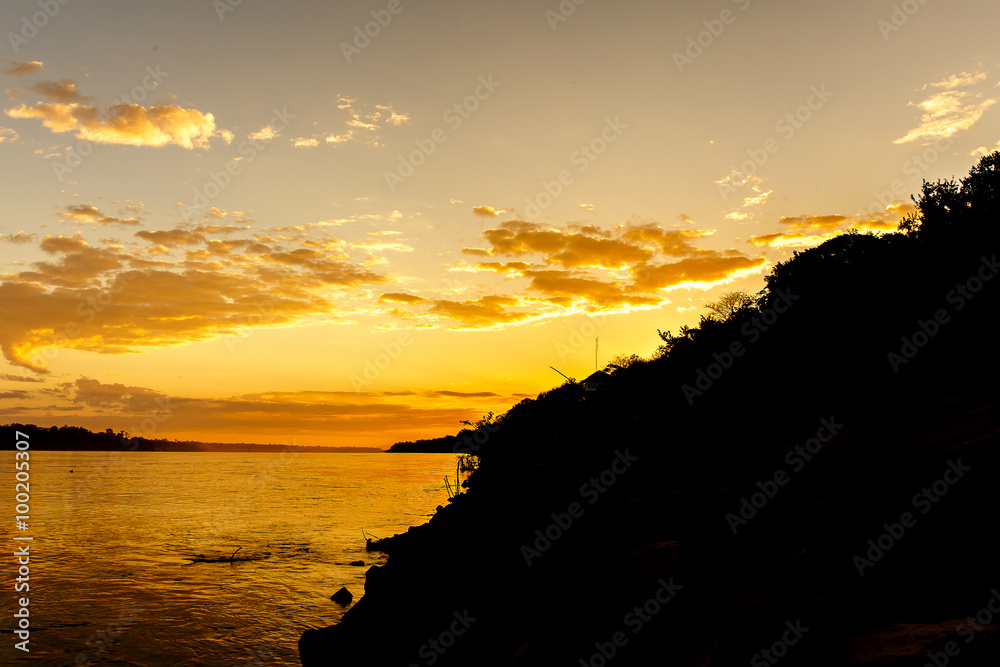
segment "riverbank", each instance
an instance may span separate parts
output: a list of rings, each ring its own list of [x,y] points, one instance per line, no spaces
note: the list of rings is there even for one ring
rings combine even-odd
[[[997,218],[1000,213],[998,155],[985,157],[962,183],[925,184],[918,215],[903,221],[899,235],[843,234],[774,267],[761,294],[730,293],[693,327],[659,333],[663,344],[652,359],[625,360],[595,391],[571,382],[512,407],[476,451],[481,461],[463,493],[424,525],[375,544],[390,555],[385,566],[368,570],[365,595],[335,627],[303,632],[299,645],[303,665],[458,666],[587,665],[768,665],[919,667],[928,664],[998,664],[999,601],[1000,565],[994,556],[992,519],[1000,457],[1000,368],[995,313],[1000,303]]]
[[[759,400],[713,423],[698,417],[659,430],[607,421],[616,399],[608,396],[603,410],[581,401],[548,418],[560,427],[543,432],[538,424],[508,424],[498,432],[495,453],[472,477],[470,491],[437,513],[427,524],[376,544],[391,555],[386,566],[368,570],[364,596],[335,627],[305,632],[299,644],[303,665],[485,665],[602,664],[613,657],[615,664],[737,664],[787,653],[786,665],[920,665],[955,640],[971,665],[996,656],[997,623],[973,631],[963,620],[978,613],[1000,581],[1000,570],[991,554],[987,509],[993,503],[1000,407],[996,357],[977,362],[960,353],[928,355],[915,372],[826,403],[829,408],[763,417]],[[538,448],[560,442],[574,445],[575,456],[564,457],[565,447]],[[466,628],[457,618],[476,619]]]

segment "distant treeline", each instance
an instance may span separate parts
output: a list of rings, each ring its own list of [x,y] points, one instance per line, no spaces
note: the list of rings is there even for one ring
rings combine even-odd
[[[362,453],[383,452],[381,448],[365,447],[290,446],[284,445],[244,443],[213,443],[159,439],[152,439],[129,435],[126,431],[115,432],[111,428],[95,433],[81,427],[67,426],[46,428],[28,424],[11,424],[0,427],[6,448],[12,448],[15,442],[15,431],[28,435],[31,448],[36,451],[133,451],[156,452],[273,452],[348,453]]]

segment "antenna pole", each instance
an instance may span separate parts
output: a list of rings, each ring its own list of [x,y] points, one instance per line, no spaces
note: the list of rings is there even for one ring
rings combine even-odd
[[[599,337],[595,339],[595,371],[599,370],[598,356],[599,342]]]

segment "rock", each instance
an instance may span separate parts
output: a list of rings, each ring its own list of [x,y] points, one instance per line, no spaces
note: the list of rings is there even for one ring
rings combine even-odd
[[[351,566],[364,566],[365,562],[362,560],[357,560],[350,563],[348,564]]]
[[[348,605],[353,599],[353,594],[345,587],[343,587],[332,595],[330,599],[335,602],[342,605]]]

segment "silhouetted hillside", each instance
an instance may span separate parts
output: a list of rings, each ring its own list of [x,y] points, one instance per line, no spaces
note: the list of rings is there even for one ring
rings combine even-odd
[[[408,441],[398,442],[394,444],[386,451],[389,453],[451,453],[456,451],[455,447],[459,440],[457,436],[448,435],[440,438],[420,439],[413,441]]]
[[[1000,226],[1000,153],[985,157],[962,182],[926,183],[917,202],[919,210],[894,235],[842,235],[774,267],[761,294],[729,296],[696,326],[662,334],[658,355],[613,366],[607,392],[589,392],[571,382],[516,405],[476,441],[480,464],[460,494],[426,524],[373,545],[391,554],[386,566],[368,569],[365,595],[335,627],[304,632],[299,646],[304,665],[585,665],[856,665],[901,667],[998,664],[1000,566],[993,545],[1000,430],[996,313],[1000,292],[996,255]]]

